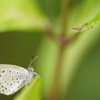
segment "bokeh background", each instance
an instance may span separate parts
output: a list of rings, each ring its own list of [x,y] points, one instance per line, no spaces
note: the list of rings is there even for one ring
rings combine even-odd
[[[19,91],[13,95],[7,96],[0,94],[0,99],[3,100],[100,100],[100,42],[100,12],[99,14],[100,8],[100,0],[0,0],[0,64],[12,64],[21,66],[27,68],[29,64],[31,57],[36,55],[40,52],[40,56],[34,61],[33,66],[35,70],[41,77],[36,81],[30,83],[30,87],[25,88],[24,91]],[[28,94],[22,94],[26,92]],[[31,85],[33,85],[31,89]]]

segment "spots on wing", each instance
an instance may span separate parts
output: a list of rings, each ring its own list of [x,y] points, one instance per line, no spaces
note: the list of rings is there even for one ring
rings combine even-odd
[[[4,70],[1,72],[4,73],[6,71]]]
[[[30,76],[27,70],[23,69],[25,70],[21,69],[22,70],[17,69],[17,66],[15,70],[15,68],[13,68],[13,66],[10,68],[5,68],[7,67],[0,68],[0,93],[8,95],[10,95],[14,93],[24,86],[25,85],[30,82],[29,80],[29,76]]]
[[[0,93],[4,93],[5,94],[10,92],[10,90],[2,85],[0,85]]]

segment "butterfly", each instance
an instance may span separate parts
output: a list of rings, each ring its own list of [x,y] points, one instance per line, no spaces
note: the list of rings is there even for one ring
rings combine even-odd
[[[6,95],[11,95],[18,91],[20,89],[24,86],[28,84],[30,81],[31,83],[31,81],[35,75],[38,76],[36,75],[40,76],[35,72],[34,73],[34,69],[31,65],[34,60],[39,56],[37,55],[31,62],[28,68],[26,69],[22,67],[16,65],[6,64],[0,64],[0,93]]]

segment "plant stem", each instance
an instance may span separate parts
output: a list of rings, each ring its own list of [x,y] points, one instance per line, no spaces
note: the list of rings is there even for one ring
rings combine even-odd
[[[66,34],[66,32],[67,28],[66,30],[67,26],[68,16],[68,1],[70,0],[62,0],[62,13],[61,11],[62,19],[62,35],[65,36]]]
[[[56,68],[56,72],[55,73],[53,82],[50,95],[49,94],[48,100],[59,100],[60,98],[59,82],[59,78],[60,78],[61,71],[63,60],[65,46],[66,46],[68,42],[65,36],[66,36],[66,31],[67,23],[66,25],[67,20],[68,10],[68,0],[62,0],[62,13],[61,11],[62,17],[62,31],[61,35],[58,39],[58,45],[60,42],[60,50],[59,54],[58,61]]]
[[[62,64],[64,52],[64,46],[61,46],[61,48],[59,54],[57,66],[56,71],[55,73],[53,82],[50,95],[49,94],[48,100],[59,100],[60,96],[59,87],[59,78]]]

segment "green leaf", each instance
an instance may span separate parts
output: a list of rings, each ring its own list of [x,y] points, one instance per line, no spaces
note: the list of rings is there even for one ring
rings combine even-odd
[[[37,1],[33,0],[34,1],[30,0],[8,0],[10,1],[6,0],[1,0],[0,3],[1,4],[0,7],[0,29],[1,33],[2,31],[21,30],[25,30],[23,31],[27,30],[25,31],[32,30],[43,30],[46,24],[46,19],[47,19],[45,15],[42,10],[41,8],[40,10],[39,3],[38,5]]]
[[[34,64],[35,62],[35,67],[38,68],[39,73],[42,75],[43,79],[43,83],[44,95],[47,97],[50,93],[52,91],[50,91],[52,87],[52,84],[55,73],[57,63],[59,55],[59,48],[56,44],[46,37],[44,37],[44,39],[41,43],[41,45],[37,51],[39,51],[41,53],[38,59],[38,60],[35,61]],[[43,67],[40,67],[41,66]]]
[[[41,81],[42,83],[41,77],[35,77],[33,81],[29,84],[27,88],[26,87],[22,90],[20,94],[19,94],[13,99],[16,100],[41,100],[41,83],[42,85]]]
[[[100,13],[92,20],[85,26],[80,30],[83,31],[84,31],[97,26],[100,25]]]
[[[81,33],[81,34],[79,38],[77,38],[77,40],[71,43],[65,48],[64,53],[63,63],[62,65],[61,78],[58,80],[60,80],[60,84],[61,90],[60,90],[62,95],[65,96],[66,96],[66,92],[68,92],[72,81],[73,81],[74,77],[78,70],[79,66],[79,65],[82,61],[83,59],[89,51],[90,50],[92,49],[95,44],[96,46],[97,41],[100,40],[100,28],[94,28],[92,29]]]
[[[99,3],[100,5],[100,0],[83,0],[77,3],[72,6],[74,8],[70,9],[70,11],[69,18],[67,28],[67,33],[69,33],[69,35],[74,35],[72,34],[77,32],[76,31],[72,29],[74,28],[78,28],[84,26],[85,23],[88,23],[93,20],[100,11],[100,7]]]

